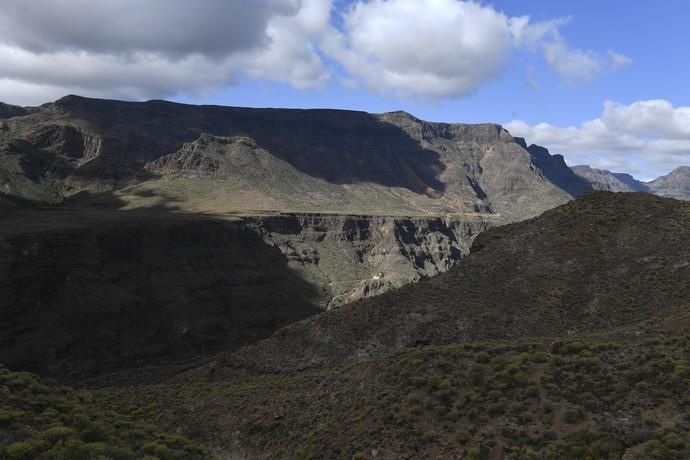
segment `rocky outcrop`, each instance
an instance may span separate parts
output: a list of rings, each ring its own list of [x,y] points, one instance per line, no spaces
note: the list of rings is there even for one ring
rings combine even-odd
[[[578,197],[587,192],[593,190],[592,186],[588,181],[579,175],[572,169],[567,166],[562,155],[551,155],[547,149],[532,143],[527,149],[532,156],[535,164],[551,182],[573,197]],[[524,139],[521,143],[524,144]]]
[[[221,357],[200,373],[207,375],[213,369],[213,378],[231,375],[240,368],[270,372],[293,371],[306,368],[343,366],[356,361],[393,354],[407,347],[491,340],[514,340],[529,337],[552,337],[591,332],[686,312],[690,293],[690,203],[641,193],[590,192],[580,198],[531,220],[489,229],[474,240],[471,253],[454,269],[425,281],[398,289],[370,299],[363,299],[283,328],[271,337]]]

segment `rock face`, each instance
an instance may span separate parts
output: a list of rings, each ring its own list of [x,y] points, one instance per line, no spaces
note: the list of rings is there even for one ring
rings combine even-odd
[[[617,192],[642,192],[650,191],[648,185],[635,179],[631,175],[624,173],[619,173],[593,168],[587,165],[578,165],[571,168],[573,172],[590,183],[593,189],[598,190]]]
[[[292,262],[295,250],[321,254],[317,264],[305,261],[299,272],[325,289],[320,305],[333,306],[445,271],[459,260],[479,231],[492,225],[524,219],[568,201],[577,190],[550,181],[563,160],[540,151],[537,158],[498,124],[471,125],[424,122],[402,111],[382,114],[334,110],[251,109],[211,106],[195,106],[158,101],[134,103],[69,96],[5,120],[0,136],[0,207],[5,209],[37,204],[55,204],[113,210],[152,209],[210,214],[271,215],[280,214],[303,215],[298,236],[281,237],[266,231],[266,242],[277,245]],[[357,228],[364,237],[347,240],[347,226]]]
[[[0,217],[3,232],[0,310],[2,328],[0,360],[62,376],[97,374],[120,366],[199,356],[214,349],[236,347],[272,333],[279,326],[350,301],[370,297],[447,271],[462,259],[477,234],[491,226],[532,217],[571,199],[580,190],[572,186],[560,159],[540,150],[534,155],[498,124],[469,125],[425,122],[403,112],[379,114],[336,110],[285,110],[183,105],[163,101],[123,102],[69,96],[0,120],[0,209],[49,206]],[[198,224],[188,214],[203,214]],[[222,216],[210,222],[204,216]]]
[[[288,260],[288,267],[312,284],[323,289],[319,305],[329,308],[362,298],[370,297],[421,279],[443,273],[456,264],[468,253],[471,242],[478,233],[490,226],[489,222],[481,219],[465,220],[446,220],[442,218],[398,218],[378,216],[351,216],[314,214],[310,215],[256,216],[244,218],[247,226],[253,229],[270,245],[279,248]]]
[[[652,192],[659,195],[688,200],[690,197],[690,166],[682,166],[675,169],[665,176],[660,177],[646,184]]]

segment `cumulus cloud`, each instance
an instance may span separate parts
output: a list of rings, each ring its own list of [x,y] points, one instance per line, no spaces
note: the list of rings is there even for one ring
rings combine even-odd
[[[528,142],[545,146],[553,153],[563,154],[570,165],[587,164],[599,168],[631,173],[644,180],[651,179],[667,173],[678,166],[690,164],[690,107],[674,107],[670,102],[663,100],[647,100],[625,105],[609,101],[605,102],[601,117],[585,121],[578,126],[560,127],[545,123],[531,125],[520,120],[514,120],[504,125],[513,135],[525,137]]]
[[[550,68],[556,72],[562,79],[568,83],[573,84],[590,82],[600,75],[602,67],[599,57],[592,50],[582,50],[570,47],[563,38],[557,35],[554,39],[543,44],[545,59]]]
[[[187,0],[40,0],[36,1],[4,0],[0,15],[0,28],[3,41],[28,51],[42,54],[57,51],[81,51],[109,54],[128,54],[132,52],[152,52],[176,56],[194,54],[222,56],[259,47],[267,41],[266,28],[271,19],[277,15],[292,15],[298,12],[301,3],[295,0],[252,0],[250,8],[244,1],[212,0],[191,1]]]
[[[330,77],[330,72],[326,70],[318,53],[318,44],[330,30],[330,18],[332,6],[332,0],[303,0],[302,6],[296,15],[278,17],[268,24],[267,33],[270,39],[270,45],[262,51],[247,56],[244,60],[244,68],[252,77],[272,79],[289,83],[301,89],[319,87],[326,83]]]
[[[496,78],[502,73],[515,49],[522,46],[532,46],[563,22],[558,20],[533,24],[527,16],[511,18],[493,8],[472,2],[460,2],[456,0],[373,0],[368,2],[358,1],[344,13],[342,30],[333,33],[324,43],[324,49],[345,67],[346,71],[372,89],[437,98],[462,96],[474,92],[485,83]]]
[[[39,97],[57,98],[69,92],[90,95],[138,99],[168,97],[178,94],[200,95],[231,83],[239,72],[286,82],[298,87],[316,87],[327,79],[327,71],[310,41],[315,28],[323,28],[323,11],[330,11],[330,2],[321,0],[253,0],[251,4],[238,0],[150,0],[143,2],[136,0],[42,0],[38,1],[8,0],[0,11],[0,99],[13,103],[32,104],[47,101]]]
[[[283,82],[304,90],[323,86],[333,78],[350,87],[359,86],[387,93],[431,99],[452,98],[468,95],[503,73],[516,53],[544,50],[547,62],[559,75],[572,80],[590,80],[599,73],[600,59],[591,52],[569,47],[558,31],[570,18],[534,21],[528,16],[510,17],[492,7],[472,1],[448,0],[356,0],[336,10],[334,0],[144,0],[5,0],[0,11],[0,98],[12,103],[29,104],[43,102],[39,97],[50,95],[53,99],[71,91],[87,95],[139,99],[206,94],[233,82],[238,75]],[[620,68],[630,63],[626,55],[610,52],[611,67]]]

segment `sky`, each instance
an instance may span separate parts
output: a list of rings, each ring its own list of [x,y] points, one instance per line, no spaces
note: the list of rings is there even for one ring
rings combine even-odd
[[[648,180],[690,163],[690,60],[686,59],[690,3],[684,0],[607,2],[588,0],[569,2],[538,0],[475,2],[455,0],[78,0],[3,0],[0,12],[0,101],[24,106],[45,103],[68,94],[132,100],[165,99],[188,103],[262,107],[338,108],[376,112],[403,110],[425,120],[466,123],[493,122],[503,124],[511,133],[563,155],[569,165],[587,164]]]

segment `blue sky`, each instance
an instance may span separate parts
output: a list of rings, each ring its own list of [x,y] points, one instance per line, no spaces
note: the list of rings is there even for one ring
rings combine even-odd
[[[319,107],[339,108],[377,112],[403,109],[427,120],[457,122],[505,122],[517,117],[530,123],[545,121],[555,124],[576,124],[587,118],[599,116],[604,100],[626,103],[649,99],[666,99],[677,105],[690,105],[690,92],[686,90],[690,77],[690,61],[683,58],[690,37],[687,21],[690,16],[690,3],[678,0],[665,1],[661,9],[658,3],[639,0],[622,3],[587,0],[568,2],[526,0],[518,1],[503,1],[486,3],[511,16],[528,15],[536,21],[571,16],[567,25],[562,27],[562,35],[575,46],[605,53],[610,49],[624,53],[634,60],[624,71],[607,74],[588,84],[565,84],[554,75],[538,53],[524,53],[514,56],[506,72],[471,95],[439,101],[418,100],[373,92],[364,88],[348,89],[333,81],[321,89],[304,91],[295,89],[288,84],[242,78],[239,85],[227,87],[207,97],[177,97],[182,101],[246,106]],[[536,91],[526,82],[531,75],[540,86]],[[353,2],[342,1],[338,6],[341,11]],[[337,69],[337,64],[325,59]]]
[[[690,94],[685,87],[690,78],[690,64],[685,57],[690,4],[681,0],[609,2],[587,0],[572,2],[538,0],[479,2],[444,0],[201,0],[192,3],[185,0],[103,0],[97,4],[80,0],[6,0],[0,15],[0,100],[25,106],[45,102],[69,93],[136,100],[164,98],[182,102],[261,107],[325,107],[381,112],[402,109],[426,120],[469,123],[494,122],[504,124],[511,132],[564,155],[570,164],[587,163],[597,167],[629,172],[642,179],[650,179],[690,161]]]

